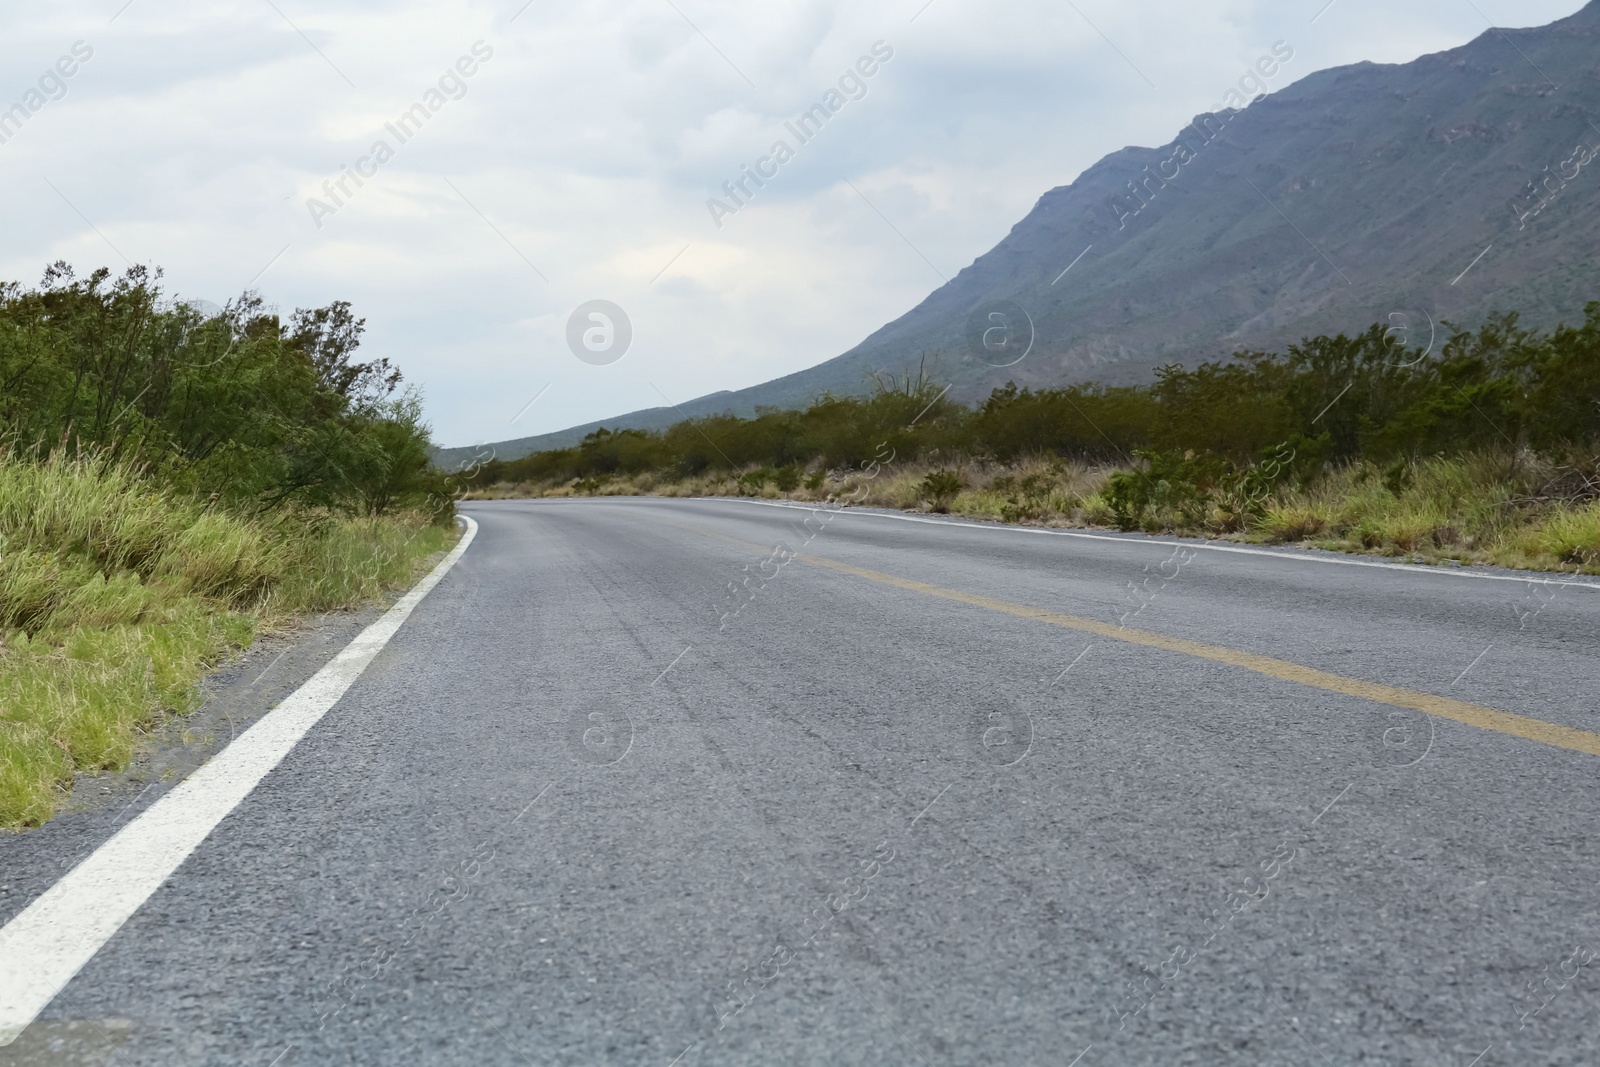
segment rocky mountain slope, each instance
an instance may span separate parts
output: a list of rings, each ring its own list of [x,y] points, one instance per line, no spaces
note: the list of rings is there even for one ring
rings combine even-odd
[[[1472,325],[1495,310],[1516,309],[1534,326],[1580,320],[1583,304],[1600,293],[1600,0],[1545,28],[1488,31],[1465,46],[1396,65],[1364,63],[1317,72],[1240,110],[1200,116],[1160,148],[1129,147],[1103,158],[1070,184],[1049,190],[1001,242],[912,309],[828,362],[751,388],[709,395],[682,405],[686,414],[751,413],[759,405],[803,406],[821,392],[860,393],[873,370],[898,370],[933,351],[956,399],[977,400],[1008,380],[1031,386],[1144,381],[1162,361],[1191,363],[1386,321],[1421,345],[1443,320]],[[573,443],[598,426],[653,428],[681,419],[679,409],[659,408],[495,446],[502,458]]]

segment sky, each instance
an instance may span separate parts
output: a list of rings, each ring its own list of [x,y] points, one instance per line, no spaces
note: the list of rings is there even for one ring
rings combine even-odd
[[[0,176],[0,279],[36,285],[46,264],[63,258],[79,270],[157,265],[170,298],[223,303],[252,288],[283,312],[348,299],[367,323],[363,355],[389,357],[422,392],[436,443],[455,446],[520,437],[769,380],[840,355],[995,245],[1043,194],[1124,145],[1161,145],[1196,114],[1210,110],[1280,41],[1294,52],[1266,85],[1274,91],[1316,70],[1366,60],[1393,64],[1463,44],[1494,26],[1539,26],[1579,10],[1575,0],[1044,0],[773,0],[739,5],[697,0],[429,0],[412,3],[329,0],[59,0],[0,12],[0,110]],[[799,128],[797,118],[819,104],[827,119]]]

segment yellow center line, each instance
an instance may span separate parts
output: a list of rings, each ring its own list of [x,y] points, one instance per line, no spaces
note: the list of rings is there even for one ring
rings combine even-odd
[[[1555,724],[1485,706],[1423,692],[1348,677],[1249,652],[1131,628],[947,588],[810,555],[800,555],[803,562],[890,586],[1128,643],[1151,647],[1236,666],[1270,677],[1401,708],[1411,709],[1483,729],[1600,757],[1600,734]]]
[[[1273,678],[1392,706],[1419,711],[1474,727],[1600,757],[1600,734],[1451,698],[1345,676],[1246,651],[1179,638],[947,588],[808,554],[795,556],[803,562],[897,588],[1128,643],[1146,646],[1240,667]],[[665,523],[681,529],[765,552],[773,548],[696,527]]]

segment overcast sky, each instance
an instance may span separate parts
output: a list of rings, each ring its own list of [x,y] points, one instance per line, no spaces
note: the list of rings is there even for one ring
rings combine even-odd
[[[368,321],[366,354],[388,356],[423,390],[436,441],[449,446],[521,436],[767,380],[832,358],[904,311],[999,240],[1042,194],[1121,146],[1165,144],[1194,114],[1211,108],[1276,41],[1294,49],[1271,90],[1323,68],[1364,60],[1400,62],[1467,42],[1490,26],[1537,26],[1579,10],[1581,0],[1019,0],[768,1],[739,5],[690,0],[340,2],[336,0],[68,0],[6,7],[0,15],[0,107],[35,107],[0,149],[0,278],[36,284],[46,263],[62,257],[81,269],[159,264],[172,295],[221,303],[252,287],[283,311],[347,298]],[[634,338],[620,361],[594,366],[569,351],[567,323],[581,303],[607,299],[626,311]],[[805,144],[784,125],[818,102],[838,109]],[[735,201],[722,188],[758,163],[771,177]],[[781,139],[794,151],[781,166],[770,150]],[[415,104],[426,121],[397,122]]]

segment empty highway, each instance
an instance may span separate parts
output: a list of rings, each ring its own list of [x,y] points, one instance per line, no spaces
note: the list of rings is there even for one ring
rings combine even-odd
[[[605,498],[465,503],[476,538],[346,691],[89,960],[0,1061],[121,1063],[670,1065],[757,1064],[1592,1064],[1600,1061],[1600,860],[1592,832],[1600,820],[1600,589],[1596,579],[1453,570],[1100,532],[1042,532],[915,517],[732,501]]]

